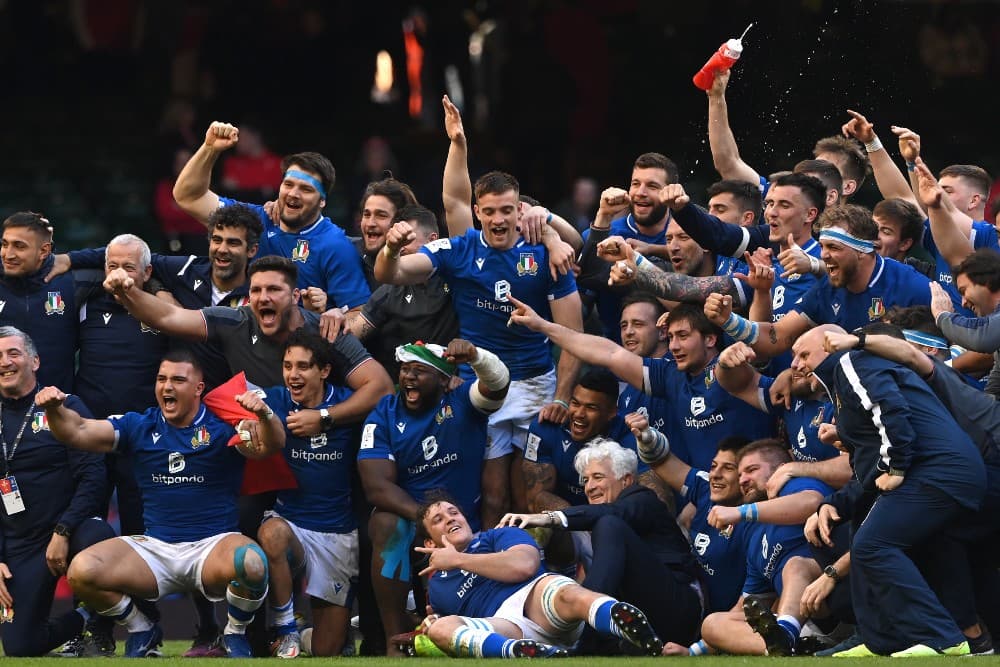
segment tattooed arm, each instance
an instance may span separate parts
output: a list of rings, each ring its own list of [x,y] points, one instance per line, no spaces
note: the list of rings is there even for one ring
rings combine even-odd
[[[377,330],[377,327],[371,323],[364,317],[360,311],[349,311],[346,316],[346,330],[362,341],[366,340],[370,336]]]
[[[713,292],[731,296],[736,300],[742,299],[740,293],[736,286],[735,282],[729,275],[723,276],[693,277],[682,274],[666,272],[654,266],[647,268],[636,273],[635,285],[640,289],[650,291],[658,297],[669,300],[700,304],[704,302],[707,296]]]
[[[527,500],[530,512],[535,513],[558,510],[571,505],[555,493],[556,479],[556,470],[554,465],[537,463],[526,460],[522,460],[522,468],[526,490]]]
[[[639,474],[637,480],[639,484],[650,489],[656,494],[660,501],[668,506],[672,512],[676,512],[674,495],[665,481],[659,477],[655,471],[651,470]]]

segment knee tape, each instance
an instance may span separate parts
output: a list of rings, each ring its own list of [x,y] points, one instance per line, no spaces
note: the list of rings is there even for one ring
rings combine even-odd
[[[253,598],[262,598],[267,591],[269,575],[267,557],[261,548],[255,543],[249,543],[236,548],[233,556],[236,578],[231,582],[234,588],[245,588]],[[260,559],[263,565],[263,579],[258,582],[250,581],[246,574],[245,559],[248,551],[254,552]]]
[[[548,579],[543,588],[541,598],[541,602],[542,610],[546,618],[555,629],[561,631],[567,631],[574,628],[578,625],[579,621],[569,621],[561,617],[556,610],[556,596],[560,588],[569,585],[576,585],[575,581],[565,576],[557,575]]]

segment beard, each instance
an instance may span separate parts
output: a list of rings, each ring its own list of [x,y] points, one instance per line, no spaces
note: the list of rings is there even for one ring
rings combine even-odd
[[[648,216],[649,217],[641,218],[635,213],[634,208],[631,212],[636,223],[641,227],[649,227],[654,226],[664,220],[668,210],[668,206],[662,203],[654,206]]]

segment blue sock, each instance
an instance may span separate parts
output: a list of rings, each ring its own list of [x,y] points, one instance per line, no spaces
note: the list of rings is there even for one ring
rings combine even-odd
[[[591,626],[601,634],[608,635],[620,636],[617,626],[612,620],[611,611],[612,606],[618,601],[608,596],[604,596],[595,600],[591,605],[588,616],[588,621]]]
[[[483,658],[507,658],[512,657],[510,654],[510,647],[514,644],[515,640],[504,637],[496,633],[490,633],[482,639],[481,652]]]
[[[517,640],[509,639],[489,630],[463,625],[455,630],[451,640],[452,653],[457,657],[511,658],[511,648]]]
[[[782,615],[777,618],[777,623],[788,635],[790,639],[792,648],[796,646],[801,630],[801,626],[797,619],[789,615]]]

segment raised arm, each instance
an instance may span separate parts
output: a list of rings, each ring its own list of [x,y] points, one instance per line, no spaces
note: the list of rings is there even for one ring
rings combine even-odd
[[[739,292],[732,277],[722,276],[693,277],[677,273],[669,273],[660,269],[634,250],[622,237],[614,236],[606,239],[597,246],[597,253],[600,258],[616,265],[611,272],[612,284],[623,284],[629,279],[633,279],[636,287],[650,292],[662,299],[699,304],[703,303],[708,295],[714,292],[722,293],[739,298]]]
[[[77,412],[64,406],[67,395],[54,386],[41,389],[37,394],[35,400],[36,404],[45,410],[49,428],[56,439],[74,448],[93,452],[105,453],[113,451],[116,443],[114,427],[107,420],[86,419]]]
[[[375,279],[384,284],[404,285],[421,283],[425,281],[432,275],[434,267],[430,258],[425,254],[418,252],[402,256],[401,252],[404,247],[415,239],[416,235],[411,225],[406,222],[398,222],[387,231],[385,246],[377,255],[374,271]]]
[[[810,328],[810,321],[794,309],[776,322],[752,322],[732,312],[732,296],[720,294],[710,294],[705,301],[704,310],[706,316],[736,340],[746,342],[759,357],[772,358],[788,350],[799,336]]]
[[[151,327],[168,335],[199,341],[205,341],[208,335],[206,322],[201,312],[180,307],[145,292],[134,285],[133,281],[123,269],[114,269],[105,279],[104,286],[128,311],[132,316]]]
[[[450,141],[449,149],[445,166],[442,187],[442,197],[446,223],[449,236],[460,236],[473,227],[472,198],[472,187],[468,169],[467,141],[460,112],[446,94],[442,99],[444,114],[445,129]]]
[[[241,437],[241,441],[237,448],[240,453],[247,458],[256,459],[266,458],[278,452],[284,447],[286,440],[285,428],[280,419],[275,416],[273,411],[256,391],[250,390],[235,398],[236,402],[245,409],[257,415],[257,421],[249,420],[242,420],[237,426],[237,431]],[[254,435],[258,437],[254,443]]]
[[[682,185],[678,184],[668,184],[660,193],[661,202],[669,206],[674,218],[685,232],[703,248],[719,255],[741,258],[745,252],[754,250],[759,247],[769,247],[769,226],[765,224],[746,227],[730,224],[709,213],[691,202]]]
[[[937,325],[948,340],[970,350],[983,353],[992,353],[1000,349],[1000,315],[994,313],[986,317],[966,317],[953,312],[953,306],[949,296],[939,284],[931,282],[931,309]]]
[[[972,225],[971,218],[959,212],[922,159],[918,157],[915,164],[920,204],[926,209],[930,222],[930,232],[935,245],[949,266],[958,266],[974,249],[971,241]]]
[[[761,375],[750,365],[756,358],[755,352],[746,344],[738,341],[728,347],[720,353],[715,372],[719,385],[729,393],[757,409],[765,411],[765,407],[761,403],[759,391],[759,382]]]
[[[644,366],[642,358],[632,353],[606,338],[586,334],[543,319],[528,306],[511,296],[509,301],[517,307],[511,314],[510,325],[524,326],[547,336],[552,342],[584,363],[607,368],[621,379],[638,388],[643,389]]]
[[[852,119],[842,126],[842,134],[846,137],[852,137],[865,144],[875,180],[880,192],[885,199],[894,198],[902,199],[919,207],[919,204],[909,183],[892,159],[888,152],[882,145],[874,130],[873,124],[869,122],[865,116],[855,111],[847,110]]]
[[[725,93],[730,76],[730,70],[721,70],[716,73],[713,85],[707,92],[708,100],[708,135],[714,167],[723,179],[746,181],[756,185],[760,185],[760,175],[741,159],[736,141],[729,124],[727,103]]]
[[[691,466],[671,454],[669,450],[669,444],[667,440],[659,441],[657,430],[649,426],[648,417],[640,412],[634,412],[624,416],[625,422],[635,436],[639,455],[641,460],[649,465],[650,469],[672,489],[679,493],[684,485]],[[667,442],[667,446],[661,449],[656,446],[662,442]]]
[[[554,323],[570,331],[579,333],[583,331],[581,299],[578,292],[574,292],[549,302]],[[570,351],[563,348],[559,358],[557,369],[557,381],[555,391],[554,400],[562,400],[565,405],[569,403],[580,367],[580,359]],[[550,410],[546,413],[546,418],[554,417],[559,421],[558,417],[566,416],[561,413],[557,416],[551,414]],[[563,346],[556,341],[552,341],[558,345]]]
[[[189,160],[178,176],[173,189],[174,198],[179,207],[206,226],[208,218],[219,206],[219,196],[210,190],[212,170],[220,155],[238,142],[239,130],[233,125],[216,121],[211,124],[206,132],[204,143]]]

